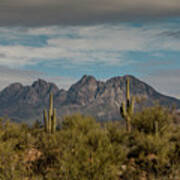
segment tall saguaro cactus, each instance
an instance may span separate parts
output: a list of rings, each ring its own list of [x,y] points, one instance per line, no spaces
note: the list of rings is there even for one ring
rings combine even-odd
[[[53,95],[51,92],[49,102],[49,109],[47,114],[47,110],[44,110],[44,127],[46,132],[50,133],[54,133],[56,130],[56,109],[53,109]]]
[[[121,115],[125,120],[126,124],[126,128],[128,132],[131,132],[131,119],[134,112],[135,97],[134,99],[134,97],[130,97],[130,86],[129,77],[127,77],[126,82],[126,100],[122,102],[120,109],[120,113]]]

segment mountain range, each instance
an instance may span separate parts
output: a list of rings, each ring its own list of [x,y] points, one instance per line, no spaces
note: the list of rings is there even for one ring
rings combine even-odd
[[[37,120],[42,120],[42,112],[44,108],[48,108],[49,100],[49,95],[51,91],[54,95],[54,105],[57,110],[58,116],[61,118],[66,115],[72,114],[78,112],[88,115],[94,116],[98,120],[102,121],[109,120],[116,120],[120,119],[119,109],[121,102],[125,99],[126,85],[126,78],[129,77],[130,81],[130,87],[131,95],[135,95],[137,100],[136,107],[137,109],[146,106],[151,106],[154,102],[158,101],[161,105],[166,106],[171,106],[174,104],[178,108],[180,108],[180,100],[167,96],[163,95],[147,84],[134,77],[135,76],[128,75],[116,77],[111,78],[106,81],[100,81],[96,80],[93,76],[84,75],[81,79],[70,87],[69,90],[59,89],[54,83],[50,83],[40,79],[36,81],[30,86],[24,86],[19,83],[14,83],[10,85],[4,89],[0,92],[0,116],[4,116],[18,122],[26,122],[31,123]],[[142,102],[139,103],[140,98]]]

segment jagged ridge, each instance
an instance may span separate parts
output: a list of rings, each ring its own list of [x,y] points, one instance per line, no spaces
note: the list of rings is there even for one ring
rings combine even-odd
[[[7,116],[17,121],[32,121],[38,119],[42,119],[41,115],[43,108],[48,106],[49,93],[53,91],[54,97],[54,103],[57,110],[59,116],[70,114],[76,112],[80,112],[84,114],[89,114],[96,117],[99,120],[115,120],[120,118],[119,111],[119,106],[122,100],[124,100],[125,94],[125,80],[127,76],[130,78],[130,86],[131,94],[138,96],[143,96],[147,98],[145,105],[151,105],[153,101],[159,101],[163,105],[170,105],[174,104],[178,107],[180,107],[180,100],[163,95],[159,93],[150,86],[134,77],[129,75],[116,77],[110,79],[105,82],[98,81],[92,76],[84,75],[78,82],[72,85],[68,91],[63,90],[58,88],[55,84],[47,82],[41,79],[37,80],[30,86],[24,86],[20,83],[16,83],[12,84],[0,92],[0,115],[3,116],[9,115]]]

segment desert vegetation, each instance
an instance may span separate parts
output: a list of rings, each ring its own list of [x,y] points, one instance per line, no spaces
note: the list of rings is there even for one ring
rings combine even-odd
[[[137,112],[134,111],[134,98],[130,96],[128,80],[127,85],[126,101],[122,103],[120,110],[122,116],[125,120],[125,126],[119,121],[113,122],[109,121],[102,123],[98,122],[92,117],[79,114],[64,117],[62,122],[57,125],[56,111],[53,107],[53,94],[50,95],[50,104],[48,112],[44,110],[42,122],[37,122],[31,127],[25,124],[20,124],[12,122],[2,117],[0,121],[0,179],[5,180],[17,180],[21,179],[28,180],[114,180],[179,180],[180,174],[180,127],[178,123],[178,119],[170,109],[156,105],[152,107],[145,108]]]
[[[137,113],[132,120],[132,129],[130,133],[124,128],[120,122],[107,122],[103,124],[98,123],[92,117],[88,117],[78,114],[71,116],[65,117],[58,130],[52,134],[46,132],[41,124],[35,123],[33,127],[29,127],[24,124],[17,124],[1,118],[0,127],[0,179],[10,180],[29,179],[37,180],[44,179],[78,179],[95,179],[99,180],[103,179],[125,179],[129,180],[136,179],[170,179],[174,180],[180,178],[180,126],[173,124],[173,115],[166,109],[159,106],[145,109],[141,112]],[[154,125],[158,122],[158,128]]]

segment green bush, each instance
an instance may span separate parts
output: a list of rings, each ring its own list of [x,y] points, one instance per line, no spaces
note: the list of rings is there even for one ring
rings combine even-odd
[[[121,163],[120,161],[119,163],[114,155],[115,149],[112,145],[108,135],[107,131],[101,128],[100,124],[96,123],[94,119],[90,117],[85,117],[78,114],[71,117],[66,117],[62,125],[61,131],[55,134],[55,136],[51,137],[48,145],[46,148],[46,152],[45,158],[43,163],[54,168],[46,172],[46,177],[52,177],[55,179],[59,178],[62,179],[109,179],[116,179],[118,178],[117,174]],[[47,157],[50,157],[51,161],[47,163]]]
[[[36,125],[29,127],[24,124],[18,124],[6,121],[2,119],[0,122],[0,179],[5,180],[15,179],[50,180],[80,180],[78,179],[87,180],[120,180],[149,180],[153,179],[162,180],[174,180],[180,177],[180,128],[172,124],[172,116],[168,110],[159,106],[149,108],[135,114],[132,120],[132,133],[126,131],[120,122],[110,122],[102,124],[96,122],[92,117],[84,116],[80,114],[65,117],[59,129],[54,134],[46,133],[42,126]],[[158,128],[153,125],[158,122]]]
[[[172,122],[172,116],[169,111],[169,110],[165,108],[158,105],[156,106],[144,109],[142,112],[137,112],[134,116],[132,120],[132,124],[134,129],[147,134],[155,134],[157,130],[159,134],[167,133],[172,127],[171,128]],[[157,124],[157,128],[156,126]]]

